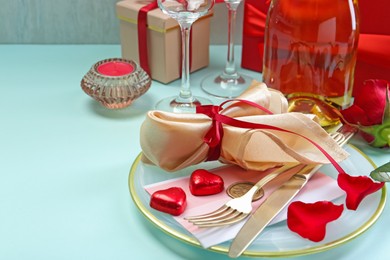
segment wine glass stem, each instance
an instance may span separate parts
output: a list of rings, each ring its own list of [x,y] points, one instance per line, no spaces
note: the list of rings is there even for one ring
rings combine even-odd
[[[194,98],[193,99],[192,93],[190,89],[190,77],[189,54],[190,34],[191,28],[191,24],[186,23],[184,24],[180,24],[181,31],[182,53],[182,60],[181,85],[179,97],[179,101],[186,102],[192,102]]]
[[[227,60],[226,65],[224,71],[225,76],[228,75],[232,75],[232,76],[236,74],[236,70],[234,58],[234,34],[236,22],[236,18],[237,8],[239,4],[226,2],[226,3],[228,10],[228,45]]]

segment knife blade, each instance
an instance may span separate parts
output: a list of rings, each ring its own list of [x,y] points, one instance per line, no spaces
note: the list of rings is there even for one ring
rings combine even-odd
[[[306,184],[313,173],[317,171],[319,167],[313,166],[307,166],[297,174],[293,176],[284,184],[269,196],[266,201],[261,204],[257,210],[252,214],[242,228],[241,228],[236,237],[233,241],[229,249],[229,256],[234,258],[240,256],[245,250],[265,228],[290,202]]]
[[[306,184],[314,173],[323,165],[306,165],[303,169],[293,176],[286,182],[269,196],[266,201],[263,202],[250,217],[238,233],[229,248],[229,257],[235,258],[241,255],[246,249],[266,227],[291,201]],[[347,143],[354,134],[356,130],[354,129],[348,129],[343,142],[343,144]]]

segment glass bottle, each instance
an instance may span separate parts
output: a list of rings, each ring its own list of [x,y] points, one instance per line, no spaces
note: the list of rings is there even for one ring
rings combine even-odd
[[[264,82],[270,87],[279,90],[288,97],[290,105],[289,110],[316,114],[319,116],[321,125],[325,127],[336,124],[340,121],[336,110],[350,106],[359,33],[358,6],[357,0],[272,0],[268,14],[265,35],[265,42],[263,76]]]

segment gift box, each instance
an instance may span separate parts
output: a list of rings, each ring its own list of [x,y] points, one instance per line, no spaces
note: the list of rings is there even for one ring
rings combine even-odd
[[[244,3],[244,13],[242,45],[242,54],[241,67],[247,69],[259,72],[262,72],[263,63],[264,43],[264,33],[266,21],[266,17],[269,6],[270,1],[266,0],[246,0]]]
[[[370,79],[382,79],[390,81],[390,28],[388,25],[388,10],[390,10],[390,1],[386,0],[373,0],[371,1],[359,1],[360,21],[360,33],[356,66],[355,71],[355,77],[353,93],[357,93],[365,80]]]
[[[120,21],[120,32],[122,55],[123,58],[133,60],[139,63],[144,70],[154,79],[163,83],[167,83],[179,78],[181,75],[181,35],[180,28],[176,20],[163,13],[158,7],[156,2],[145,0],[141,1],[133,0],[119,1],[116,5],[117,15]],[[195,71],[209,65],[209,52],[210,20],[212,13],[211,11],[209,14],[200,18],[193,24],[191,32],[190,52],[190,68],[191,72]]]

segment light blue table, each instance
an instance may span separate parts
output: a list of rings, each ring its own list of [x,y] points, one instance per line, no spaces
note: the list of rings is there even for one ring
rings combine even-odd
[[[0,45],[0,134],[0,259],[37,259],[41,260],[78,259],[228,259],[225,255],[215,253],[183,243],[163,233],[142,216],[131,200],[128,189],[128,175],[132,162],[140,152],[139,139],[139,128],[146,112],[162,97],[177,94],[179,81],[164,85],[153,82],[151,90],[128,108],[120,111],[109,111],[87,96],[80,88],[80,80],[93,64],[102,59],[120,56],[120,45],[101,45],[97,46],[83,45],[50,45],[44,46]],[[300,259],[390,259],[390,211],[388,205],[377,223],[360,237],[342,246],[323,253],[295,258]],[[199,87],[201,79],[212,70],[221,70],[226,56],[226,47],[211,46],[211,66],[191,75],[194,93],[204,95]],[[352,141],[379,165],[389,161],[390,152],[370,148],[358,138]],[[237,48],[237,65],[240,61],[240,48]],[[261,80],[261,74],[246,72]]]

